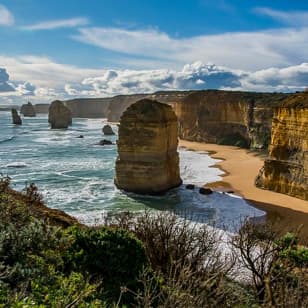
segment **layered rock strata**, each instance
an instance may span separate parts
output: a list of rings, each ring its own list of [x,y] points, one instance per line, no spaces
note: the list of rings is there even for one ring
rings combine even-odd
[[[179,134],[180,138],[191,141],[214,143],[244,147],[259,148],[267,148],[270,140],[271,125],[271,121],[273,113],[272,108],[280,104],[287,96],[288,94],[262,93],[210,90],[205,91],[196,91],[188,95],[175,105],[175,111],[179,120]]]
[[[76,98],[78,99],[66,100],[68,101],[63,101],[64,105],[69,108],[72,114],[72,117],[79,118],[103,118],[107,117],[107,110],[110,102],[110,98]]]
[[[256,179],[256,185],[261,188],[267,189],[297,197],[303,199],[308,200],[308,93],[299,93],[290,97],[279,107],[274,110],[272,129],[271,143],[269,149],[269,158],[265,160],[264,165]]]
[[[20,109],[21,114],[23,114],[23,116],[28,117],[34,117],[36,116],[36,112],[34,107],[29,101],[27,104],[23,104],[21,107],[21,111]]]
[[[48,121],[50,124],[52,129],[59,129],[68,128],[68,126],[72,124],[72,116],[71,112],[61,101],[57,100],[52,102],[49,108]]]
[[[180,177],[179,166],[179,156],[177,150],[178,143],[177,128],[177,118],[171,107],[165,104],[155,101],[147,99],[143,99],[130,106],[123,114],[121,118],[119,128],[118,151],[118,157],[116,163],[116,172],[115,183],[117,187],[126,191],[144,194],[159,194],[179,185],[183,182]]]
[[[21,117],[18,114],[17,110],[14,108],[12,108],[11,111],[12,119],[12,123],[15,125],[21,125],[22,123]]]
[[[44,114],[48,113],[50,105],[51,104],[35,104],[34,107],[36,113],[41,113],[43,114],[46,113]]]

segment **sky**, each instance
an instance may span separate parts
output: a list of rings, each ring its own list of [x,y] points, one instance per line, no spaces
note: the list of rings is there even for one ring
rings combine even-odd
[[[162,90],[215,89],[280,92],[291,92],[305,90],[308,86],[308,0],[274,0],[270,1],[238,0],[231,1],[223,0],[111,0],[0,0],[0,104],[21,104],[28,100],[38,103],[45,103],[57,99],[68,99],[76,97],[103,97],[121,94],[146,93]]]

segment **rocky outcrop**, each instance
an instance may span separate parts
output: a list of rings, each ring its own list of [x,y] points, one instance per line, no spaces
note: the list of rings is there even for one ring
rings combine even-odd
[[[228,145],[234,145],[242,147],[261,148],[267,148],[270,140],[271,122],[273,113],[272,108],[280,104],[282,100],[286,98],[288,94],[262,93],[210,90],[205,91],[196,91],[191,93],[175,104],[175,111],[179,120],[179,136],[183,139],[193,141],[223,144]]]
[[[264,165],[256,179],[256,185],[261,188],[267,189],[297,197],[303,199],[308,200],[308,93],[300,93],[291,96],[283,103],[281,107],[277,107],[274,111],[272,126],[272,130],[271,143],[269,149],[269,158],[265,160]]]
[[[171,188],[178,186],[182,183],[179,172],[179,156],[177,150],[178,143],[177,130],[177,117],[170,106],[148,99],[143,99],[130,106],[123,114],[121,118],[119,128],[118,151],[118,157],[116,163],[116,172],[115,183],[117,187],[126,191],[144,194],[156,194],[161,193]]]
[[[36,112],[34,107],[31,103],[31,102],[26,103],[28,104],[23,104],[20,111],[23,116],[28,117],[34,117],[36,116]]]
[[[103,126],[102,131],[104,135],[115,135],[115,134],[111,126],[107,124]]]
[[[17,110],[13,108],[11,109],[12,119],[12,123],[15,125],[21,125],[22,123],[21,117],[18,114]]]
[[[106,139],[102,139],[102,141],[101,139],[97,145],[105,146],[106,145],[112,145],[113,144],[111,140]]]
[[[71,112],[61,101],[57,100],[52,102],[49,108],[48,122],[50,123],[52,129],[59,129],[68,128],[68,126],[72,124],[72,116]]]

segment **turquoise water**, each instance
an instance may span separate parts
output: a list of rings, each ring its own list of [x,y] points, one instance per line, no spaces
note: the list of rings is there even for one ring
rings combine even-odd
[[[223,173],[220,169],[209,167],[217,162],[205,153],[199,153],[180,149],[181,173],[184,185],[161,197],[145,196],[124,193],[116,188],[113,183],[115,161],[117,152],[116,145],[106,146],[96,145],[103,137],[101,130],[107,120],[101,119],[73,119],[73,126],[67,130],[49,130],[46,115],[40,115],[35,118],[23,118],[23,126],[12,126],[10,112],[0,112],[0,173],[11,176],[13,187],[21,191],[27,183],[35,182],[49,207],[60,209],[75,216],[83,222],[88,224],[99,223],[107,212],[132,211],[139,211],[146,208],[160,210],[177,210],[180,216],[189,213],[191,219],[207,223],[214,223],[218,227],[225,227],[230,230],[238,227],[239,223],[243,218],[260,216],[265,213],[252,207],[242,199],[231,194],[214,193],[209,196],[199,195],[197,188],[193,191],[186,190],[184,184],[193,183],[200,186],[205,183],[220,180]],[[115,142],[118,136],[106,137]],[[117,126],[113,124],[113,129],[117,132]],[[81,134],[85,138],[76,138]]]

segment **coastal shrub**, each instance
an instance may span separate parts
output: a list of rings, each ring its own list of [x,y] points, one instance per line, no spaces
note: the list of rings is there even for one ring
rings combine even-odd
[[[72,227],[67,230],[66,234],[72,237],[73,241],[66,254],[66,267],[89,274],[92,278],[99,278],[103,280],[104,296],[115,301],[120,297],[122,287],[128,288],[136,292],[139,286],[138,279],[139,274],[147,263],[145,252],[143,245],[134,235],[124,230],[104,227],[88,228]],[[121,298],[123,302],[130,301],[131,297],[128,293]]]
[[[227,277],[235,261],[222,255],[222,251],[219,246],[222,239],[219,233],[212,228],[199,224],[191,222],[188,215],[185,219],[181,218],[175,213],[164,211],[156,213],[147,211],[134,217],[129,213],[123,213],[107,218],[106,223],[113,226],[117,225],[122,228],[127,228],[134,233],[144,244],[147,255],[154,273],[147,269],[141,274],[140,281],[143,287],[134,295],[139,307],[152,307],[153,303],[157,303],[158,307],[211,307],[217,305],[221,307],[231,307],[237,303],[248,303],[252,295],[244,289]]]
[[[268,223],[264,223],[254,224],[250,222],[246,222],[241,229],[238,234],[233,237],[232,244],[235,249],[236,255],[240,257],[243,265],[248,271],[255,294],[256,301],[260,304],[271,307],[289,307],[293,306],[298,307],[303,307],[308,306],[308,300],[307,296],[308,292],[308,265],[307,261],[308,251],[306,248],[298,246],[298,239],[295,234],[288,233],[284,236],[279,238],[279,230]]]

